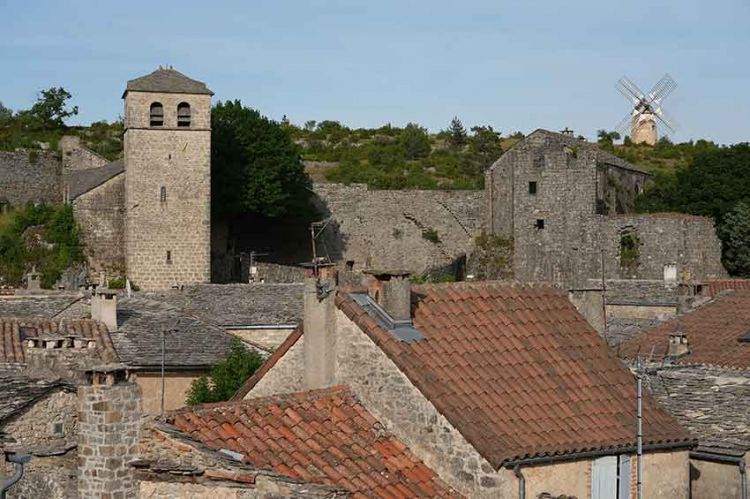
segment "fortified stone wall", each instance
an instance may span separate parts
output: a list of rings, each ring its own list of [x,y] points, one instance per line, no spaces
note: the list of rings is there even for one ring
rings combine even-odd
[[[74,216],[81,229],[81,236],[87,258],[91,271],[95,276],[102,270],[108,278],[125,275],[125,255],[124,250],[125,228],[125,175],[119,174],[98,187],[76,198],[72,203]]]
[[[49,204],[58,204],[62,202],[62,170],[60,161],[55,153],[47,151],[24,151],[10,152],[0,151],[0,203],[6,202],[13,206],[21,206],[29,202],[45,202]]]
[[[419,273],[442,271],[470,252],[474,237],[480,233],[482,226],[483,193],[479,191],[409,191],[369,190],[365,185],[315,184],[316,201],[322,212],[333,219],[325,233],[325,245],[333,261],[357,271],[367,268],[403,268]],[[319,251],[323,252],[323,246],[319,245]]]
[[[85,170],[100,167],[106,165],[110,161],[96,153],[81,145],[81,139],[77,136],[63,136],[60,140],[59,145],[62,155],[62,166],[65,171]]]
[[[210,282],[210,96],[204,95],[129,92],[126,97],[125,138],[126,257],[128,276],[146,290],[169,289],[171,285]],[[180,102],[188,102],[191,107],[191,127],[177,128],[176,109]],[[151,102],[160,102],[164,109],[164,126],[151,128],[149,124],[149,110]]]

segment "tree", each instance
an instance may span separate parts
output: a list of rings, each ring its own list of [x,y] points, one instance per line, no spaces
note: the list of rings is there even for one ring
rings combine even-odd
[[[414,160],[426,157],[430,154],[431,146],[429,136],[426,129],[421,127],[417,124],[413,123],[408,123],[402,132],[400,138],[400,143],[408,160]]]
[[[232,342],[228,356],[212,369],[210,376],[202,376],[193,382],[188,392],[187,403],[191,405],[229,400],[249,377],[258,369],[263,362],[263,358],[257,352],[246,349],[240,340],[235,338]]]
[[[614,149],[614,141],[618,140],[622,137],[618,132],[614,131],[609,132],[603,129],[597,130],[598,143],[602,148],[610,151]]]
[[[450,144],[454,147],[459,148],[466,144],[467,134],[465,129],[462,123],[458,117],[454,116],[447,130]]]
[[[73,96],[62,87],[52,87],[46,90],[42,90],[39,95],[36,102],[30,110],[18,112],[18,116],[31,128],[49,130],[63,128],[65,119],[78,114],[78,107],[74,106],[68,110],[67,103]]]
[[[741,277],[750,278],[750,204],[743,202],[738,202],[732,210],[727,214],[719,228],[719,233],[721,238],[724,242],[723,261],[728,272],[732,275]]]
[[[12,119],[13,115],[13,111],[9,108],[5,107],[1,101],[0,102],[0,125],[6,123]]]
[[[252,213],[273,217],[301,213],[308,207],[310,182],[300,158],[298,146],[293,142],[288,129],[261,115],[258,111],[243,106],[239,100],[218,103],[212,110],[211,191],[214,214],[222,216],[235,216]]]
[[[473,134],[469,139],[469,146],[470,150],[478,162],[483,165],[483,170],[490,166],[503,152],[501,144],[501,133],[496,131],[490,126],[475,126],[471,128]]]

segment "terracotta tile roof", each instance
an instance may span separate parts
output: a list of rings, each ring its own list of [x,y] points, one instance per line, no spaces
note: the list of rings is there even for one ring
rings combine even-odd
[[[750,279],[710,279],[712,280],[707,280],[709,295],[713,297],[724,291],[735,290],[750,290]]]
[[[648,329],[620,345],[619,353],[622,358],[634,358],[638,352],[657,361],[664,359],[668,351],[669,334],[678,330],[687,335],[688,345],[690,352],[676,360],[676,364],[698,364],[736,369],[750,369],[750,343],[741,342],[737,339],[750,331],[750,289],[741,291],[729,292],[686,314],[665,322],[653,328]]]
[[[0,318],[0,363],[25,363],[27,345],[23,338],[41,336],[66,336],[70,335],[81,336],[94,339],[101,359],[106,362],[112,362],[118,359],[113,343],[106,326],[102,323],[89,319],[71,320],[58,322],[47,319]]]
[[[187,408],[174,412],[167,421],[212,449],[227,449],[244,455],[243,460],[258,468],[270,469],[296,479],[340,487],[351,491],[354,497],[377,497],[400,498],[423,497],[461,497],[438,478],[434,472],[414,456],[404,444],[386,432],[380,423],[364,408],[347,387],[340,387]]]
[[[233,396],[231,400],[236,401],[242,400],[256,385],[296,343],[302,335],[302,327],[300,326],[293,331],[265,361],[261,366],[242,386]]]
[[[634,446],[636,394],[634,378],[625,366],[611,353],[602,339],[559,291],[546,287],[514,287],[497,283],[486,282],[423,286],[415,289],[414,325],[426,338],[408,345],[378,326],[346,293],[338,293],[337,304],[391,359],[414,384],[472,445],[497,468],[511,461],[550,455],[568,455],[591,450],[612,450]],[[688,444],[691,437],[649,397],[644,402],[645,444]]]

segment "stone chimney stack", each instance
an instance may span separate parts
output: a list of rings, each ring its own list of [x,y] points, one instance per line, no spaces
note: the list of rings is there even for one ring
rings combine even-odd
[[[304,264],[305,270],[303,337],[304,353],[304,383],[306,389],[316,389],[335,385],[336,323],[335,295],[336,293],[337,277],[334,263],[316,264]]]
[[[117,295],[115,291],[105,288],[97,288],[91,302],[91,315],[92,319],[102,322],[107,326],[109,332],[114,332],[118,330],[117,319]]]
[[[372,277],[368,283],[368,295],[396,322],[411,321],[411,284],[409,278],[412,272],[400,270],[369,270],[364,272]]]
[[[687,335],[682,332],[678,330],[670,333],[669,337],[669,341],[668,356],[673,357],[680,357],[689,353],[688,340]]]
[[[141,396],[139,387],[128,380],[128,373],[122,365],[110,365],[95,368],[86,372],[87,384],[78,388],[79,409],[78,418],[78,483],[79,497],[104,497],[128,499],[138,498],[138,486],[130,463],[138,458],[138,445],[140,437]]]
[[[40,378],[59,377],[73,381],[82,380],[85,369],[89,369],[98,359],[95,340],[71,334],[65,335],[61,324],[59,335],[49,336],[29,336],[26,340],[26,368],[29,376]]]

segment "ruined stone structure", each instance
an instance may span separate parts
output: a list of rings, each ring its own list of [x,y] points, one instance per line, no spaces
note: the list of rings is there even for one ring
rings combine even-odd
[[[211,91],[201,82],[193,80],[170,68],[160,69],[148,75],[129,81],[125,93],[125,132],[124,136],[126,228],[125,245],[128,277],[145,289],[165,289],[177,284],[208,282],[210,278],[210,135]]]
[[[586,287],[588,278],[613,279],[698,280],[726,275],[720,261],[721,247],[711,219],[677,214],[633,215],[634,197],[642,191],[650,176],[592,144],[568,135],[537,130],[504,154],[488,171],[486,180],[487,226],[490,231],[514,239],[514,273],[517,280],[550,282],[570,289]]]
[[[52,152],[46,151],[24,151],[8,152],[0,151],[0,213],[7,206],[22,206],[29,202],[43,202],[55,204],[62,201],[61,175],[62,171],[58,157]]]
[[[324,233],[326,250],[333,261],[339,263],[341,268],[357,272],[371,267],[390,268],[407,268],[418,274],[462,274],[466,256],[470,253],[474,239],[482,230],[482,191],[414,191],[370,190],[365,185],[315,184],[314,188],[321,211],[331,218],[332,222]],[[324,254],[322,244],[320,252]]]

